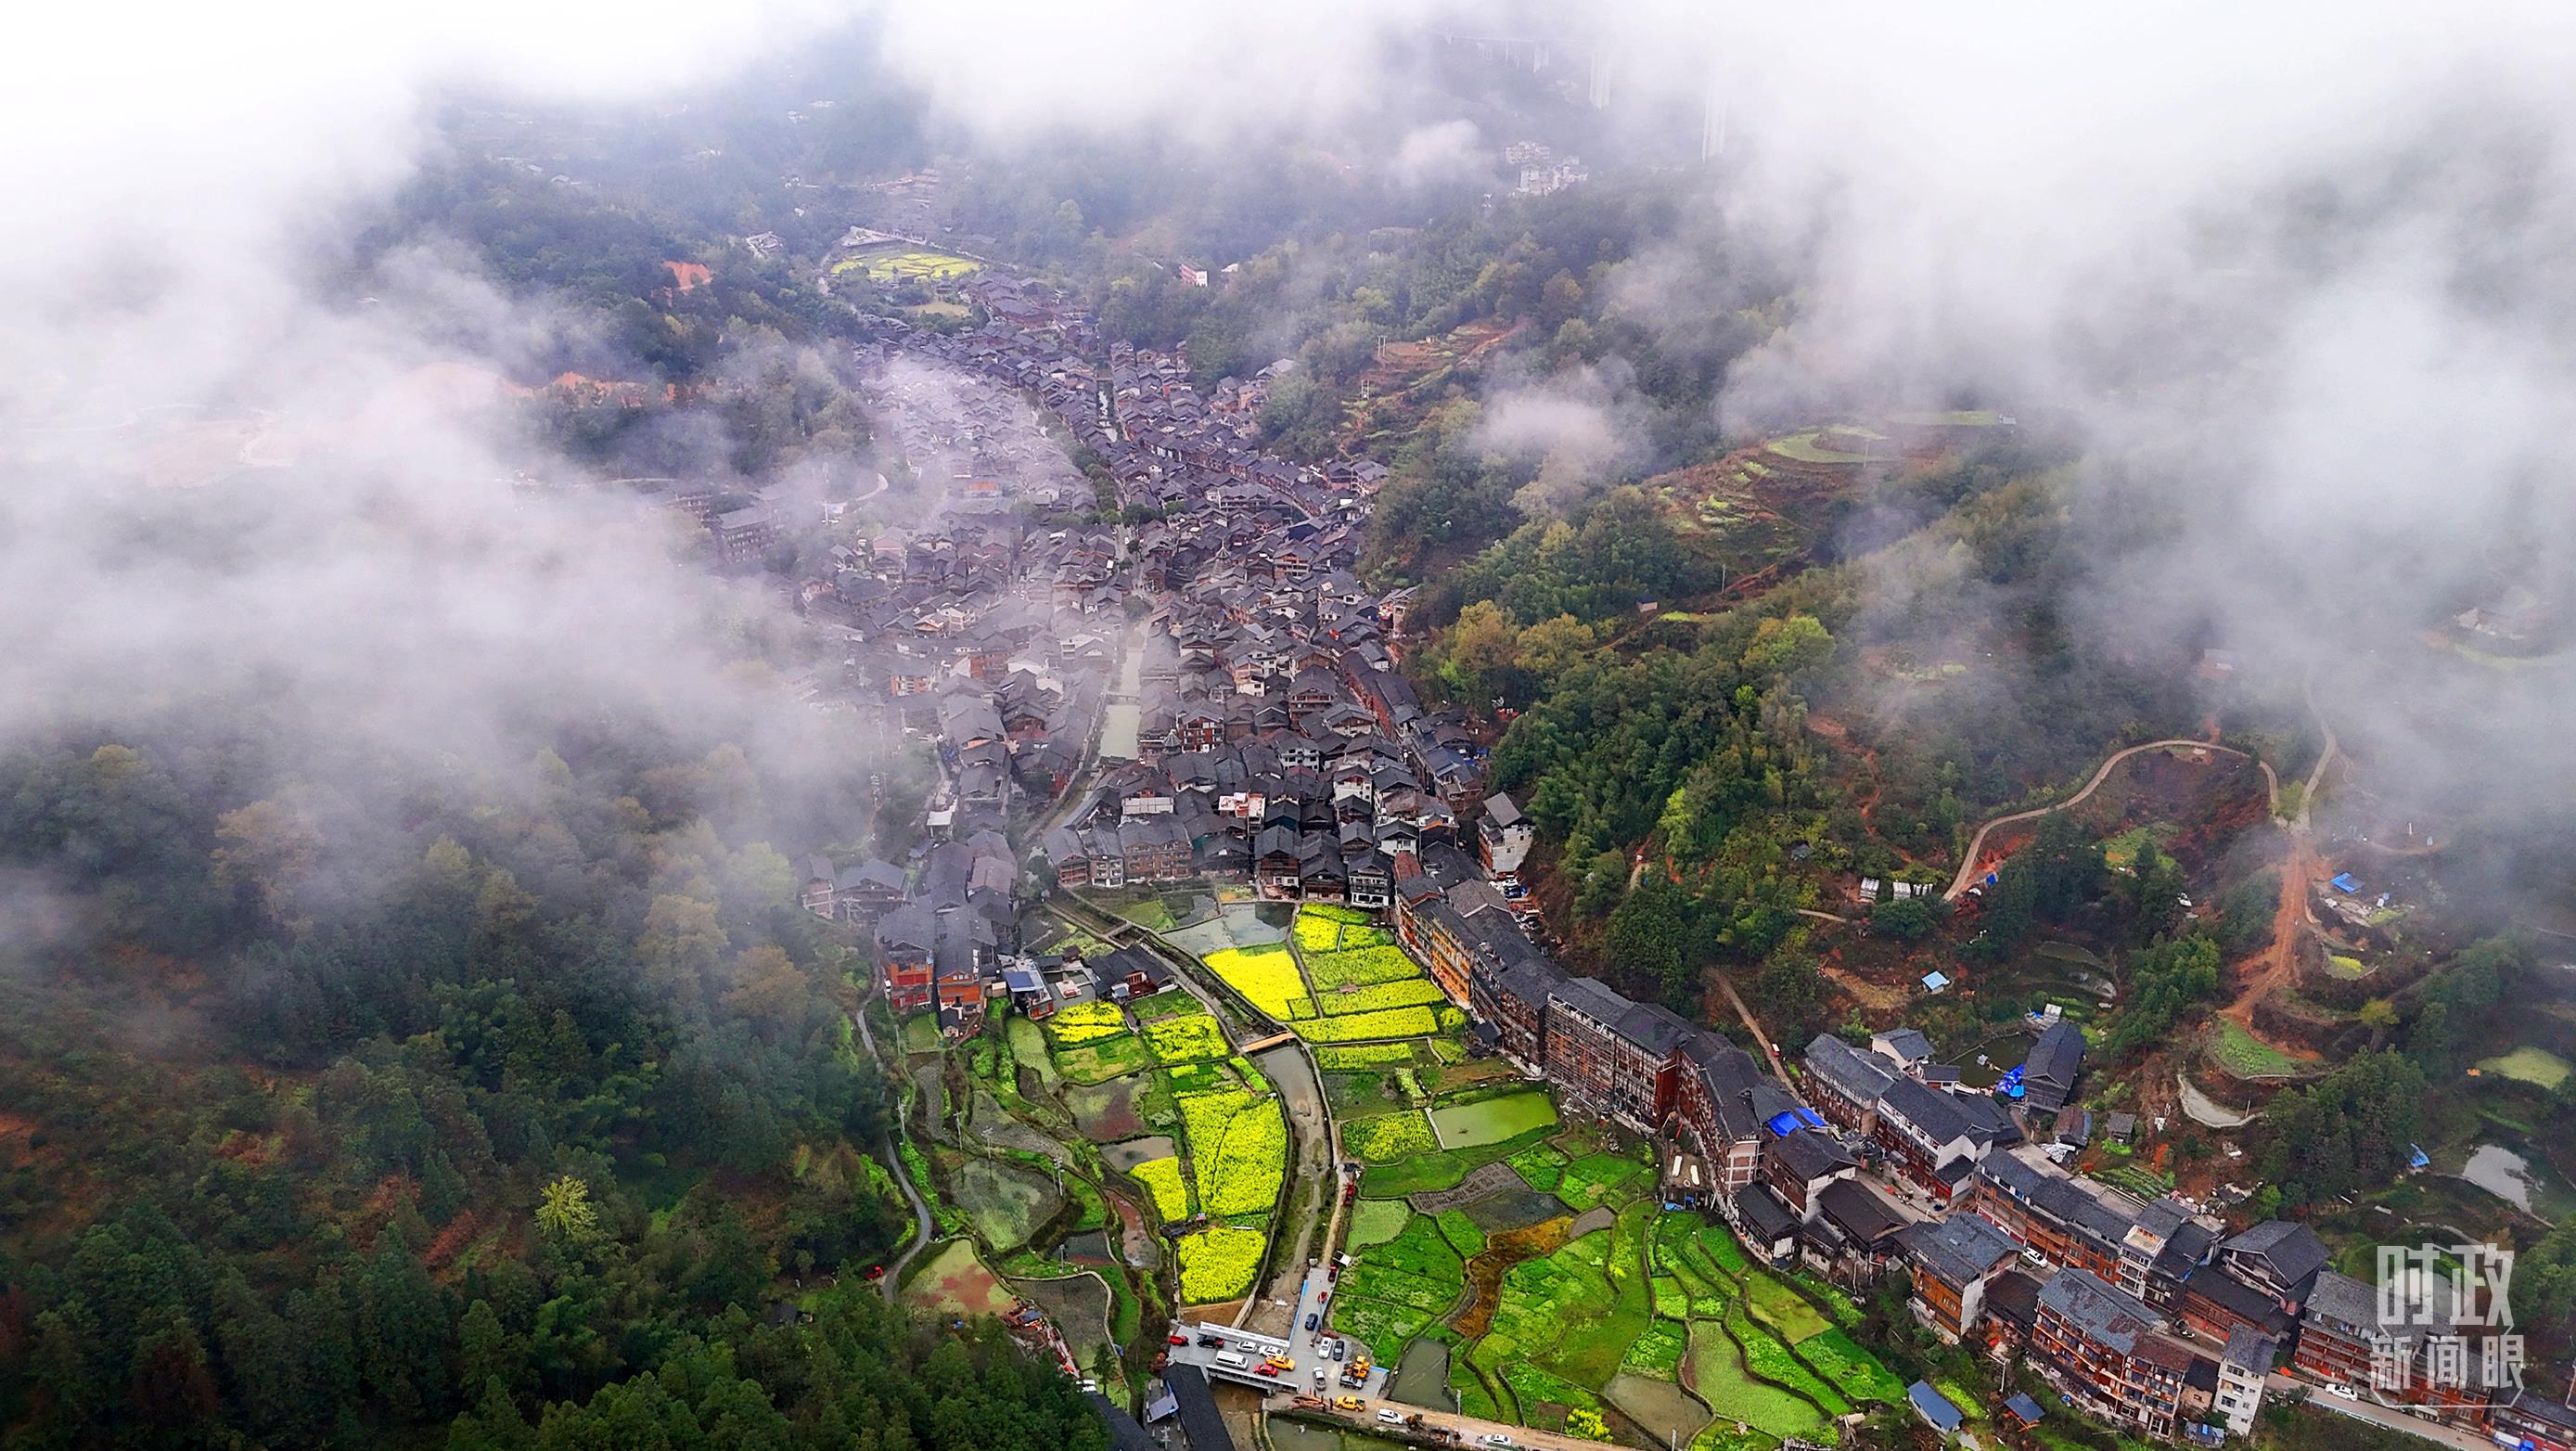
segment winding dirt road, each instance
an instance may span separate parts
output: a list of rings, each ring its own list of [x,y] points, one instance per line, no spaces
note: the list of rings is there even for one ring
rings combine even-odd
[[[895,1302],[904,1273],[912,1261],[935,1238],[936,1228],[930,1209],[918,1191],[897,1150],[894,1135],[902,1132],[898,1125],[890,1129],[880,1151],[895,1183],[911,1206],[916,1220],[913,1241],[888,1265],[879,1285],[885,1302],[890,1305]],[[871,1060],[882,1062],[862,1004],[852,1016]]]
[[[1986,838],[1997,828],[2037,819],[2079,804],[2088,799],[2123,761],[2147,751],[2183,747],[2254,760],[2265,776],[2270,797],[2277,805],[2278,783],[2270,765],[2240,749],[2193,738],[2167,738],[2126,748],[2108,757],[2079,791],[2059,802],[1995,817],[1979,826],[1945,895],[1945,900],[1957,901],[1978,878]]]

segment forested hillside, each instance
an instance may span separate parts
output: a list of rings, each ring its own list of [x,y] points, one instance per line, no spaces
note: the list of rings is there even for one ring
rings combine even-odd
[[[255,734],[179,724],[142,743],[69,736],[0,760],[0,857],[14,928],[0,967],[0,1417],[25,1445],[384,1444],[474,1411],[458,1445],[523,1445],[512,1425],[549,1416],[545,1444],[655,1444],[642,1427],[796,1425],[792,1444],[852,1444],[838,1427],[876,1427],[886,1446],[1072,1445],[1091,1418],[1059,1385],[993,1346],[928,1354],[871,1309],[836,1312],[813,1340],[755,1328],[791,1281],[866,1266],[909,1226],[882,1167],[865,1155],[885,1131],[885,1085],[845,1041],[850,954],[799,908],[772,831],[812,805],[733,748],[569,732],[520,770],[318,760],[271,768]],[[585,1415],[545,1409],[633,1381]]]

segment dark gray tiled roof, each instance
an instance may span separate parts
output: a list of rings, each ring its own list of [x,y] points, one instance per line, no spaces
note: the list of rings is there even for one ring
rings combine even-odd
[[[1875,1054],[1859,1050],[1831,1034],[1820,1034],[1806,1048],[1803,1056],[1807,1067],[1844,1096],[1864,1104],[1874,1103],[1898,1077],[1892,1066]]]
[[[1977,1215],[1961,1214],[1942,1221],[1917,1223],[1900,1232],[1899,1238],[1909,1256],[1943,1282],[1957,1288],[1993,1271],[1999,1261],[2008,1260],[2018,1254],[2018,1246],[2002,1231]]]
[[[1828,1185],[1819,1195],[1818,1202],[1824,1216],[1857,1239],[1874,1242],[1899,1231],[1908,1221],[1880,1196],[1856,1179],[1839,1179]]]
[[[1969,1136],[1975,1126],[1954,1095],[1930,1088],[1910,1078],[1897,1077],[1880,1098],[1882,1116],[1892,1115],[1916,1127],[1931,1144],[1938,1145]]]
[[[1696,1026],[1659,1004],[1637,1004],[1615,1022],[1615,1026],[1620,1035],[1656,1057],[1662,1057],[1699,1032]]]
[[[2041,1287],[2039,1302],[2043,1310],[2054,1311],[2078,1327],[2087,1338],[2126,1354],[2135,1348],[2138,1338],[2158,1324],[2158,1317],[2144,1304],[2086,1270],[2071,1268],[2060,1271]]]
[[[1178,1403],[1178,1417],[1189,1451],[1235,1451],[1235,1443],[1216,1405],[1205,1373],[1196,1365],[1174,1364],[1165,1373],[1166,1384]]]
[[[1737,1191],[1734,1201],[1738,1216],[1750,1229],[1755,1243],[1767,1244],[1794,1230],[1799,1221],[1768,1185],[1756,1182]]]
[[[2239,1326],[2231,1334],[2221,1353],[2221,1360],[2227,1365],[2248,1371],[2269,1372],[2276,1358],[2278,1342],[2274,1338],[2248,1326]]]
[[[1802,1182],[1811,1182],[1842,1170],[1856,1168],[1856,1161],[1839,1145],[1823,1133],[1802,1129],[1784,1137],[1773,1139],[1765,1147],[1766,1152],[1776,1157],[1794,1178]]]
[[[2330,1255],[2313,1231],[2303,1225],[2281,1220],[2269,1220],[2222,1243],[2222,1253],[2260,1256],[2284,1283],[2294,1285],[2323,1269]]]

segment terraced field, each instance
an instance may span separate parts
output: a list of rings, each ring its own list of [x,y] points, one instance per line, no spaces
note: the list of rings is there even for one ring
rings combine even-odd
[[[1450,1344],[1449,1388],[1469,1414],[1562,1431],[1571,1417],[1595,1413],[1662,1443],[1744,1451],[1825,1433],[1837,1416],[1902,1400],[1902,1384],[1849,1335],[1860,1314],[1846,1299],[1793,1283],[1751,1263],[1729,1229],[1693,1212],[1664,1212],[1653,1200],[1650,1162],[1520,1103],[1537,1092],[1432,1108],[1444,1144],[1467,1117],[1451,1109],[1488,1109],[1493,1131],[1535,1126],[1493,1142],[1376,1160],[1364,1173],[1351,1241],[1357,1259],[1335,1300],[1334,1325],[1388,1360],[1427,1335]],[[1370,1122],[1416,1122],[1380,1114]]]

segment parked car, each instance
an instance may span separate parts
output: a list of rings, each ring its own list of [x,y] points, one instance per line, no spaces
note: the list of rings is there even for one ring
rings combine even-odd
[[[1375,1414],[1380,1422],[1390,1424],[1401,1424],[1403,1419],[1400,1413],[1386,1409],[1381,1409]]]
[[[1311,1312],[1304,1318],[1304,1329],[1310,1333],[1316,1331],[1319,1325],[1320,1317],[1318,1313]]]

